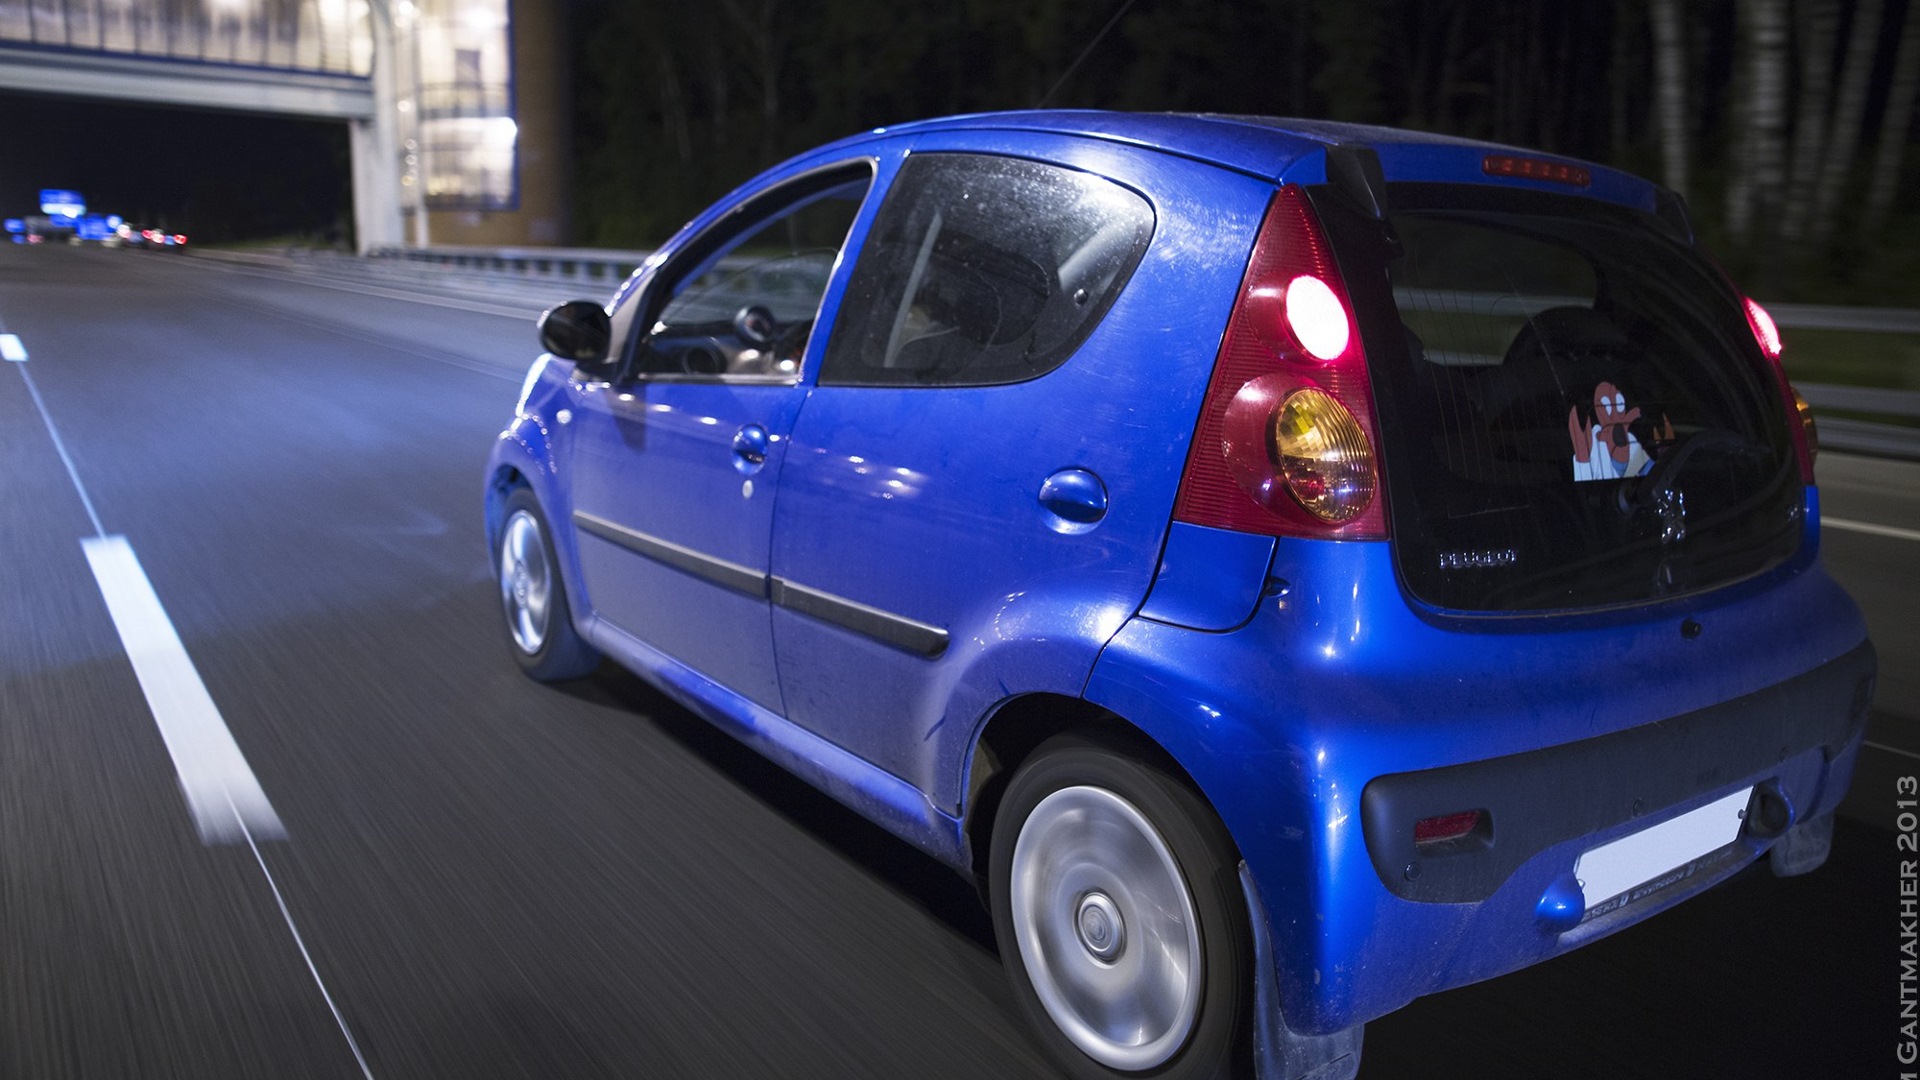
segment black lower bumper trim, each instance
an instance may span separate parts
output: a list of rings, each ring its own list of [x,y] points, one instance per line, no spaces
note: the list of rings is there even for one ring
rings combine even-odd
[[[1363,829],[1371,861],[1385,887],[1402,899],[1439,903],[1479,902],[1491,896],[1523,863],[1554,844],[1611,827],[1762,772],[1796,754],[1820,746],[1832,760],[1865,722],[1877,663],[1873,646],[1866,641],[1849,653],[1807,673],[1749,695],[1686,714],[1596,738],[1478,762],[1375,778],[1364,789],[1361,802]],[[1491,826],[1488,844],[1458,845],[1433,858],[1415,847],[1414,824],[1426,818],[1477,809],[1484,812]]]

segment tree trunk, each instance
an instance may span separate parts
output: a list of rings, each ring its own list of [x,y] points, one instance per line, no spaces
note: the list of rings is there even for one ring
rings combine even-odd
[[[1607,68],[1610,102],[1608,133],[1611,161],[1618,163],[1627,160],[1630,148],[1629,89],[1631,81],[1626,73],[1642,71],[1644,59],[1638,47],[1638,35],[1631,30],[1638,26],[1628,15],[1623,3],[1612,10],[1611,50]]]
[[[1920,88],[1920,12],[1910,2],[1898,47],[1862,221],[1863,230],[1870,236],[1881,228],[1890,212],[1901,169],[1903,153],[1908,141],[1916,95]]]
[[[668,49],[657,44],[654,50],[659,78],[664,124],[669,138],[673,143],[678,160],[683,164],[690,164],[694,159],[687,105],[682,88],[681,77],[673,61],[673,53]]]
[[[1877,50],[1882,10],[1881,0],[1860,0],[1854,12],[1847,48],[1841,69],[1843,78],[1814,196],[1811,240],[1823,248],[1833,237],[1835,218],[1849,178],[1849,166],[1858,152],[1860,130]]]
[[[1685,197],[1689,180],[1687,147],[1690,135],[1685,101],[1686,67],[1679,0],[1651,0],[1649,8],[1655,46],[1656,120],[1663,154],[1664,180],[1669,188]]]
[[[1801,77],[1798,95],[1800,102],[1793,133],[1792,168],[1781,225],[1781,238],[1795,244],[1805,236],[1812,212],[1814,193],[1827,141],[1827,121],[1832,105],[1833,50],[1839,22],[1838,0],[1801,0],[1800,46],[1801,50]]]
[[[1787,57],[1787,0],[1741,0],[1738,12],[1748,61],[1740,148],[1728,190],[1728,230],[1737,243],[1745,245],[1750,235],[1756,210],[1763,215],[1775,213],[1785,184],[1784,165],[1785,92]]]

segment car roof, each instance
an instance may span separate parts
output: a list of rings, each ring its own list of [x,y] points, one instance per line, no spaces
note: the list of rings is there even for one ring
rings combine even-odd
[[[1575,193],[1652,211],[1660,189],[1649,181],[1597,164],[1538,150],[1405,129],[1322,120],[1217,114],[1135,113],[1094,110],[1037,110],[972,114],[918,121],[877,129],[833,144],[833,149],[883,137],[938,131],[1033,131],[1098,138],[1192,158],[1265,179],[1316,183],[1321,176],[1288,175],[1297,163],[1318,159],[1318,152],[1338,146],[1365,147],[1378,153],[1387,179],[1488,183],[1570,193],[1565,185],[1511,177],[1489,180],[1481,165],[1488,154],[1503,154],[1577,165],[1592,175],[1592,185]]]

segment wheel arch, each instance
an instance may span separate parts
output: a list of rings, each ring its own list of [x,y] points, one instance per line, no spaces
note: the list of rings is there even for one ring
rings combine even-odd
[[[497,462],[488,475],[484,493],[484,520],[486,539],[491,559],[497,569],[500,532],[504,522],[506,500],[515,489],[532,487],[524,472],[514,464]]]
[[[969,758],[963,813],[965,840],[975,878],[984,886],[994,824],[1007,783],[1022,764],[1050,738],[1070,732],[1100,741],[1115,750],[1157,767],[1191,787],[1211,807],[1205,791],[1178,759],[1146,730],[1125,717],[1081,698],[1051,693],[1033,693],[1009,699],[986,720],[975,739]]]

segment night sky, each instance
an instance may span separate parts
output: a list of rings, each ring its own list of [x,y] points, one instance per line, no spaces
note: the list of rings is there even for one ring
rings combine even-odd
[[[349,158],[345,123],[315,121],[0,93],[0,216],[15,217],[38,212],[38,192],[45,187],[79,190],[94,213],[118,213],[135,224],[160,226],[206,242],[300,236],[326,241],[333,232],[351,242]]]

